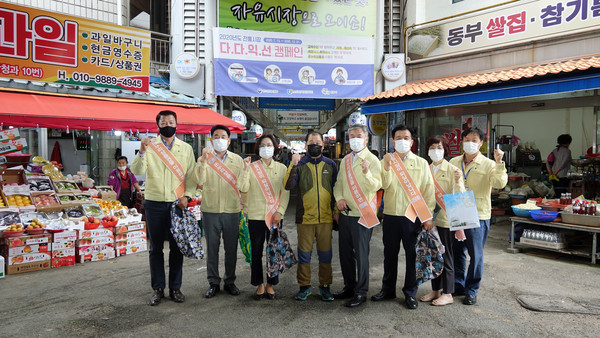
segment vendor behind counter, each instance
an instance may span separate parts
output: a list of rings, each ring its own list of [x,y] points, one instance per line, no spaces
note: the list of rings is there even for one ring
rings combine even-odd
[[[117,160],[117,167],[110,172],[107,184],[111,185],[117,194],[117,200],[119,200],[123,206],[126,206],[131,209],[134,205],[136,197],[135,192],[141,192],[141,189],[135,176],[128,168],[128,159],[124,156],[120,156]]]
[[[572,159],[569,147],[572,141],[572,137],[568,134],[563,134],[557,137],[557,145],[548,156],[547,163],[547,167],[549,174],[550,180],[554,186],[555,193],[558,194],[567,192],[569,187],[569,180],[567,177],[567,173],[571,165]]]

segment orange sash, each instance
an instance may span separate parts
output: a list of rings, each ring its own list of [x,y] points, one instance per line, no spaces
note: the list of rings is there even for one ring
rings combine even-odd
[[[422,223],[432,219],[432,215],[423,198],[419,190],[416,186],[399,156],[397,152],[394,152],[392,158],[391,167],[402,186],[403,189],[408,196],[410,203],[404,215],[413,222],[415,222],[417,215]]]
[[[185,192],[185,175],[184,170],[182,166],[179,162],[162,142],[160,139],[159,143],[149,142],[150,147],[161,160],[176,177],[179,180],[180,184],[176,187],[174,191],[177,199],[181,198]]]
[[[349,185],[353,200],[358,207],[361,215],[358,223],[368,228],[372,228],[380,223],[376,213],[376,194],[369,203],[357,180],[352,169],[352,152],[344,158],[345,166],[346,179]]]
[[[430,168],[435,186],[435,195],[436,201],[441,208],[446,212],[446,208],[444,203],[443,196],[445,193],[443,189],[439,184],[435,178],[432,167],[430,165]]]
[[[279,205],[280,197],[275,198],[275,193],[271,183],[263,166],[260,160],[253,162],[250,166],[255,176],[259,183],[261,189],[266,200],[268,210],[265,216],[265,221],[266,225],[270,230],[272,227],[272,219]]]
[[[224,180],[232,187],[239,197],[241,196],[236,184],[237,182],[237,178],[233,172],[221,161],[217,157],[217,156],[212,153],[208,153],[207,164]]]

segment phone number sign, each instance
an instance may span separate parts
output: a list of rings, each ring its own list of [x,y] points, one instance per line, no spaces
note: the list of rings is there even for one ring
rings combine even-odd
[[[37,81],[148,92],[149,82],[150,32],[133,28],[120,26],[6,3],[0,3],[0,76],[4,77]]]

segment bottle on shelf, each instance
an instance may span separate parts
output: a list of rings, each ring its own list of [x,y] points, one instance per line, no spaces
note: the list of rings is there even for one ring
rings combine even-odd
[[[565,203],[569,205],[572,204],[572,198],[571,193],[567,193],[567,203]]]
[[[573,209],[572,207],[573,213],[574,214],[580,214],[581,206],[581,204],[579,200],[576,200],[573,204]]]
[[[596,203],[597,202],[593,201],[590,203],[589,214],[589,215],[594,216],[596,215],[597,205],[596,207]]]
[[[560,199],[559,203],[561,204],[565,204],[566,197],[566,193],[561,193],[560,198]]]

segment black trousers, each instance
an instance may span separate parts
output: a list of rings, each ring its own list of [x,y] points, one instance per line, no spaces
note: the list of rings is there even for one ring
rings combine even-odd
[[[355,294],[366,296],[369,285],[369,261],[370,241],[372,233],[372,228],[369,229],[359,224],[359,217],[354,217],[341,215],[339,225],[339,252],[340,262],[345,288],[353,290]]]
[[[169,239],[169,287],[171,290],[180,288],[182,283],[182,277],[183,255],[179,249],[171,233],[170,228],[171,224],[170,209],[173,203],[171,202],[161,202],[146,200],[144,205],[146,216],[150,248],[149,251],[149,258],[151,277],[151,285],[154,290],[161,289],[165,289],[166,285],[165,274],[163,249],[165,240]]]
[[[398,258],[401,242],[404,249],[406,260],[404,286],[402,290],[405,296],[411,296],[415,297],[418,289],[416,278],[416,253],[415,249],[418,232],[421,227],[421,222],[417,219],[415,223],[411,222],[408,218],[401,216],[384,215],[383,225],[384,263],[384,273],[382,283],[382,291],[387,293],[396,294],[396,286],[398,271]]]
[[[250,237],[252,261],[251,262],[251,285],[256,286],[264,283],[263,272],[263,263],[262,261],[265,241],[268,241],[270,236],[270,230],[268,229],[264,220],[248,220],[248,225]],[[273,285],[277,285],[279,281],[278,276],[270,278],[267,277],[267,283]]]
[[[442,274],[436,278],[432,280],[432,290],[436,291],[441,289],[444,294],[449,294],[454,293],[455,289],[454,257],[453,253],[454,233],[449,228],[437,227],[440,239],[445,248],[445,253],[443,254],[444,262],[444,268]]]

